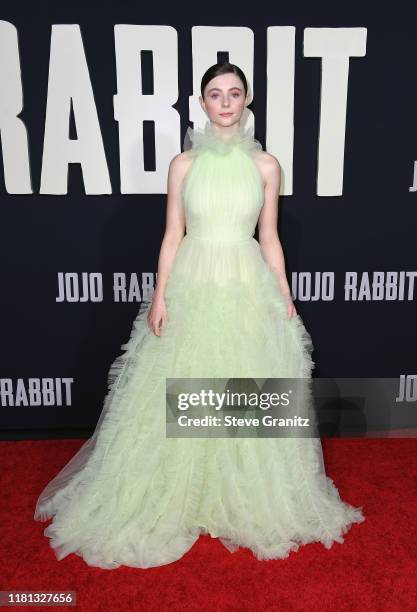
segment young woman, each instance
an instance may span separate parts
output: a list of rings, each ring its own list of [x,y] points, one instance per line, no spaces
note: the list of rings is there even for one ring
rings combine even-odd
[[[209,437],[183,438],[166,436],[166,378],[311,378],[313,344],[294,306],[285,273],[284,257],[277,232],[280,165],[243,126],[242,117],[249,100],[246,77],[236,65],[226,63],[213,65],[202,78],[200,103],[208,118],[204,130],[188,128],[185,150],[171,161],[168,178],[167,222],[158,263],[158,280],[151,301],[142,303],[123,354],[114,361],[109,371],[109,390],[94,434],[41,493],[35,511],[35,520],[54,519],[44,531],[59,560],[74,551],[90,565],[111,569],[123,565],[145,568],[174,562],[187,552],[202,532],[218,538],[231,552],[240,546],[250,548],[258,559],[283,558],[302,544],[319,540],[329,549],[334,541],[341,542],[350,525],[365,520],[361,510],[342,501],[332,480],[325,475],[320,438],[297,438]],[[259,242],[252,237],[258,222]]]

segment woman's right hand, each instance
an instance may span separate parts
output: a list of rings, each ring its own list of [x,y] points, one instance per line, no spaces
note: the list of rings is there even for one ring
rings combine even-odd
[[[283,292],[282,294],[285,299],[287,308],[287,313],[289,318],[291,318],[296,315],[298,314],[293,302],[291,292]]]
[[[165,328],[166,323],[167,319],[167,309],[164,298],[161,296],[154,294],[152,300],[152,304],[147,316],[147,321],[149,327],[154,334],[159,337],[163,328]]]

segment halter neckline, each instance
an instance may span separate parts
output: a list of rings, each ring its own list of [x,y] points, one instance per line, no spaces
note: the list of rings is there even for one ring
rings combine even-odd
[[[246,128],[241,124],[239,124],[239,129],[235,132],[225,138],[213,128],[213,124],[208,120],[203,129],[197,127],[195,128],[188,127],[185,136],[183,150],[193,149],[197,152],[207,148],[223,155],[229,153],[237,147],[246,151],[250,151],[254,149],[262,150],[262,146],[260,142],[254,138],[254,129],[251,125]]]

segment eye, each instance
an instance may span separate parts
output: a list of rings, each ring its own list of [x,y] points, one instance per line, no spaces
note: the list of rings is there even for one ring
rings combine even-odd
[[[218,96],[218,94],[213,94],[212,93],[211,98],[214,98]]]
[[[235,96],[233,97],[240,97],[240,93],[237,92],[231,95]]]

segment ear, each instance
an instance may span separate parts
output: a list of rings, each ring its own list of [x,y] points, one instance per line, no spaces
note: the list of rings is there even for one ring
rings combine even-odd
[[[201,107],[202,107],[203,111],[206,112],[205,104],[203,99],[201,95],[200,95],[198,99]]]

